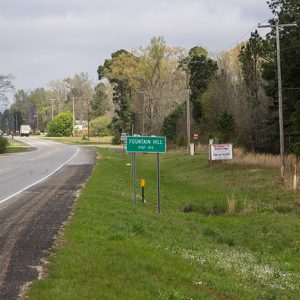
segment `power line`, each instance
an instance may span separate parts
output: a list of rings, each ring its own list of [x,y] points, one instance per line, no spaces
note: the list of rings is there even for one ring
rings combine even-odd
[[[234,42],[224,49],[224,50],[218,52],[220,53],[224,52],[231,48],[241,41],[242,40],[248,35],[249,35],[249,33],[253,32],[254,29],[257,28],[257,24],[255,24],[255,26],[248,31],[248,32],[244,34]],[[261,22],[265,22],[268,20],[265,20]]]
[[[237,43],[243,39],[256,28],[257,25],[254,26],[254,27],[238,39],[229,46],[227,47],[222,51],[219,51],[221,52],[219,53],[224,52],[229,49],[236,45]]]
[[[286,50],[300,47],[300,44],[293,46],[282,49],[281,48],[281,52],[282,52]]]

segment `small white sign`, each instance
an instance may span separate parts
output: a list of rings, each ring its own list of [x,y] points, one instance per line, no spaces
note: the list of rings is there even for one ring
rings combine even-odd
[[[194,143],[190,143],[190,154],[193,156],[195,152],[195,144]]]
[[[210,144],[211,150],[211,160],[229,160],[233,159],[233,157],[232,144],[212,144],[211,146]]]
[[[121,133],[121,135],[120,140],[125,143],[126,143],[127,137],[127,133]]]

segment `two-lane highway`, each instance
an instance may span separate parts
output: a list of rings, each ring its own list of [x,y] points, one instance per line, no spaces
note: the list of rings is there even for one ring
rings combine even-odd
[[[30,138],[22,137],[24,138],[16,138],[21,141],[25,142],[32,147],[37,148],[37,150],[10,155],[0,155],[0,203],[4,202],[23,191],[47,178],[48,177],[65,165],[70,161],[78,154],[79,150],[77,147],[53,142],[30,137]]]

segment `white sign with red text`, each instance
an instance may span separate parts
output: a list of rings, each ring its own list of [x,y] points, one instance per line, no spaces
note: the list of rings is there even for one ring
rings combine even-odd
[[[232,144],[212,144],[210,148],[211,150],[211,160],[229,160],[233,159],[233,155]]]

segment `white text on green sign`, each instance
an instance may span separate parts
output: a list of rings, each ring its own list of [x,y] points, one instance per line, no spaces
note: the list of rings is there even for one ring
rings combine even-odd
[[[126,151],[130,153],[138,152],[142,152],[149,153],[147,152],[158,153],[165,153],[166,151],[166,137],[159,137],[139,136],[128,136],[127,139],[126,147]]]

